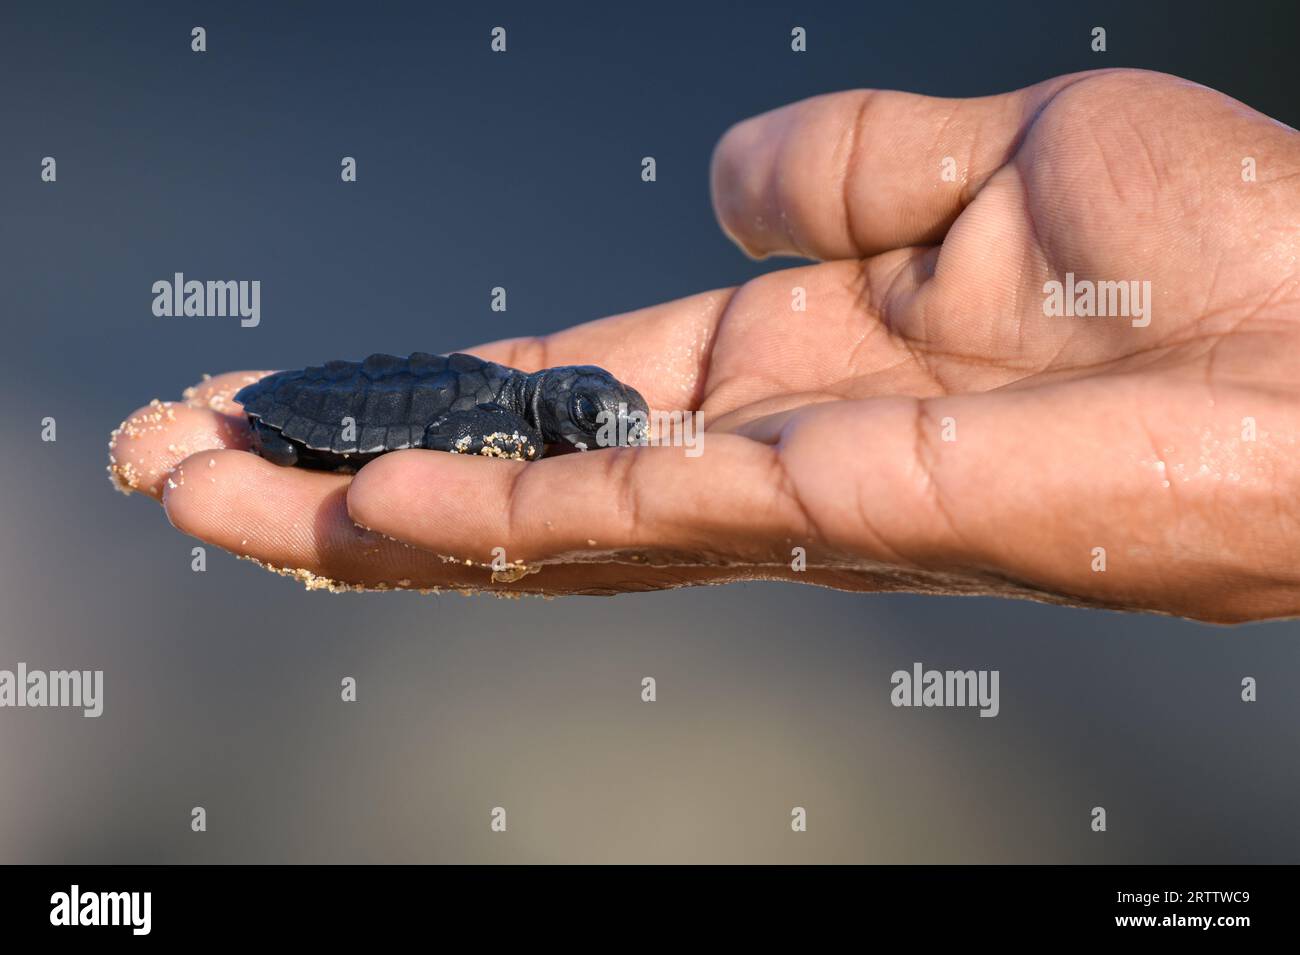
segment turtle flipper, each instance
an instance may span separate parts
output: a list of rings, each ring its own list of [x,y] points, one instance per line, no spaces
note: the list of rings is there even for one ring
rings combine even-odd
[[[482,404],[472,409],[450,412],[437,418],[426,427],[423,447],[428,449],[521,460],[532,460],[540,456],[544,448],[540,432],[533,428],[520,416],[496,404]]]
[[[254,418],[251,422],[252,445],[260,456],[276,465],[291,467],[298,463],[298,453],[297,446],[286,438],[276,429]]]

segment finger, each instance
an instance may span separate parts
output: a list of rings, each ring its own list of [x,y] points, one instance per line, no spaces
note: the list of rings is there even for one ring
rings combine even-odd
[[[349,520],[344,504],[349,475],[279,467],[255,455],[232,451],[208,451],[188,457],[175,470],[165,489],[164,506],[169,519],[179,530],[230,551],[249,556],[273,568],[304,570],[323,579],[374,584],[393,578],[393,574],[423,570],[427,576],[437,561],[433,556],[410,553],[399,544],[362,531]]]
[[[641,553],[647,561],[670,558],[679,563],[769,563],[788,551],[782,542],[803,530],[799,509],[787,494],[774,450],[747,439],[712,433],[694,458],[675,447],[636,447],[562,456],[525,464],[423,452],[397,452],[378,459],[359,473],[348,494],[348,509],[358,524],[436,552],[485,560],[499,547],[508,558],[527,562]]]
[[[859,257],[901,247],[938,243],[951,223],[992,174],[1011,158],[1038,111],[1054,94],[1080,77],[1067,75],[1012,93],[973,99],[944,99],[892,91],[864,90],[824,95],[786,106],[737,124],[723,136],[713,155],[711,178],[715,211],[723,229],[752,255],[795,254],[826,260]]]
[[[453,589],[535,593],[608,593],[685,586],[721,576],[714,571],[610,564],[533,568],[510,561],[504,572],[493,573],[493,554],[479,547],[462,551],[473,556],[454,558],[416,548],[354,524],[345,502],[350,479],[345,475],[277,467],[249,453],[213,451],[190,456],[174,470],[163,500],[168,517],[178,529],[215,546],[253,560],[267,569],[296,579],[311,589]],[[731,577],[755,576],[754,568],[732,571]]]
[[[232,399],[234,394],[247,385],[254,383],[271,372],[265,371],[238,371],[211,376],[205,376],[201,382],[185,390],[182,397],[185,404],[191,407],[208,409],[219,413],[243,417],[242,407]]]
[[[108,473],[115,486],[124,493],[141,493],[160,500],[172,469],[190,454],[209,449],[246,449],[248,445],[248,428],[243,418],[188,404],[156,401],[128,416],[110,436]]]
[[[248,428],[241,407],[232,397],[239,389],[258,380],[268,373],[243,371],[205,377],[201,382],[185,390],[182,402],[154,401],[130,415],[110,434],[108,474],[115,486],[124,493],[142,493],[160,500],[170,471],[190,454],[209,449],[247,449],[249,442]]]
[[[529,372],[558,365],[595,364],[637,389],[654,409],[694,409],[701,399],[705,373],[718,321],[732,293],[728,290],[717,290],[579,325],[546,336],[514,338],[467,349],[482,358]]]

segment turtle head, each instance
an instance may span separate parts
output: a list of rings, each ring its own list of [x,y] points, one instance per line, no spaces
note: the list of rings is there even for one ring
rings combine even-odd
[[[648,435],[649,410],[645,401],[637,391],[623,384],[606,371],[594,366],[564,366],[539,372],[534,404],[538,426],[546,443],[567,445],[582,451],[607,446],[644,444]]]

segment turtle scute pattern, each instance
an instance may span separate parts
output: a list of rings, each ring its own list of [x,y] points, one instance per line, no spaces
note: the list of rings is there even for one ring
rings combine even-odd
[[[344,454],[363,454],[421,446],[426,424],[446,411],[467,410],[495,400],[505,369],[467,355],[440,356],[417,352],[406,358],[382,354],[372,355],[361,362],[333,361],[299,370],[273,374],[246,390],[244,410],[309,449]],[[345,417],[355,421],[354,435],[349,440],[343,427]]]

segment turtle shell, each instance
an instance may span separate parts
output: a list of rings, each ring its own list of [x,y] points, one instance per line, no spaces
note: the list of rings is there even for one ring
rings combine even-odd
[[[427,424],[448,411],[469,409],[495,400],[510,370],[463,353],[443,356],[416,352],[406,358],[376,353],[362,362],[332,361],[323,365],[271,374],[235,394],[248,415],[276,429],[285,437],[312,450],[342,454],[368,454],[421,446]],[[349,418],[354,427],[346,427]]]

